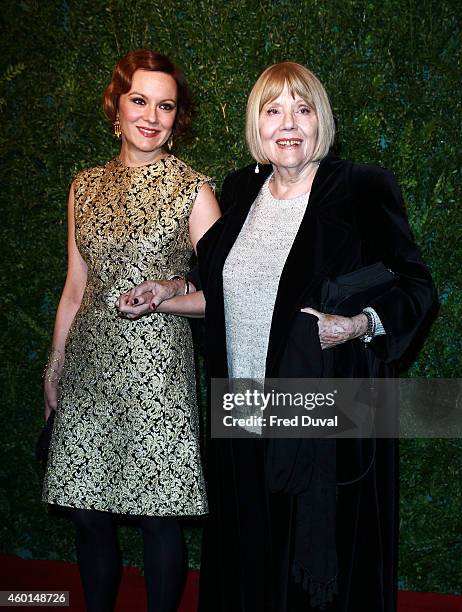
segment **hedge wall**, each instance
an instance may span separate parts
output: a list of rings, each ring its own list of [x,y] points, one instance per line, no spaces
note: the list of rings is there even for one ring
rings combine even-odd
[[[6,0],[0,9],[3,33],[0,42],[0,151],[2,159],[0,247],[2,255],[0,298],[1,383],[4,427],[0,433],[0,531],[3,551],[38,558],[73,558],[72,535],[68,522],[48,516],[39,499],[41,474],[34,462],[32,446],[41,422],[41,371],[49,343],[55,309],[65,275],[66,194],[69,182],[78,169],[106,161],[117,153],[117,146],[103,117],[99,101],[117,58],[131,49],[148,46],[166,53],[182,66],[194,92],[196,115],[191,138],[177,149],[176,154],[215,179],[219,185],[225,173],[250,161],[242,138],[246,96],[260,71],[269,64],[288,58],[303,63],[320,76],[330,94],[338,121],[343,156],[358,161],[382,164],[397,173],[405,194],[411,224],[440,291],[441,313],[408,376],[460,377],[462,299],[460,294],[461,178],[460,133],[461,27],[458,1],[340,0],[273,1],[163,0]],[[421,590],[462,591],[461,440],[410,440],[402,443],[401,586]],[[140,564],[140,546],[134,530],[122,530],[125,562]],[[187,530],[192,565],[198,565],[197,526]]]

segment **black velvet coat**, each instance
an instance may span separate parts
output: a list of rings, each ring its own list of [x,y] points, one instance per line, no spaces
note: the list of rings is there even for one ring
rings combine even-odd
[[[273,313],[266,364],[266,377],[278,377],[282,358],[295,333],[297,314],[302,306],[319,306],[321,281],[381,261],[399,276],[396,285],[370,303],[382,321],[386,335],[374,339],[368,349],[357,339],[323,352],[330,359],[329,377],[387,377],[395,375],[395,365],[413,341],[436,298],[430,274],[422,261],[410,231],[399,186],[389,172],[377,166],[353,164],[330,155],[321,162],[315,176],[307,208],[282,272]],[[265,478],[265,452],[262,440],[211,440],[208,461],[208,479],[211,513],[204,537],[200,603],[200,612],[295,612],[311,609],[301,589],[293,583],[290,572],[296,502],[291,495],[270,493]],[[398,532],[398,470],[397,445],[394,440],[377,440],[375,456],[371,469],[356,483],[338,488],[336,530],[339,565],[339,593],[330,610],[337,612],[391,612],[395,611]],[[199,265],[206,302],[206,352],[209,377],[227,378],[227,366],[222,275],[223,265],[240,231],[252,204],[272,167],[264,165],[256,175],[253,165],[226,176],[221,202],[224,215],[204,236],[198,244]],[[338,480],[346,480],[355,470],[350,464],[367,461],[370,441],[339,449]]]

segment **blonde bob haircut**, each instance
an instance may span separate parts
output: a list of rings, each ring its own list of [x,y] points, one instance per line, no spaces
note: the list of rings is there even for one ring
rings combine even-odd
[[[270,66],[261,74],[253,87],[248,99],[246,114],[246,141],[251,155],[258,163],[265,164],[270,163],[263,150],[259,128],[259,121],[261,112],[264,106],[278,97],[282,92],[286,83],[291,96],[300,96],[316,113],[318,122],[317,140],[311,161],[321,161],[328,153],[330,148],[333,144],[335,135],[335,124],[329,100],[326,91],[317,77],[305,67],[297,63],[287,61]]]

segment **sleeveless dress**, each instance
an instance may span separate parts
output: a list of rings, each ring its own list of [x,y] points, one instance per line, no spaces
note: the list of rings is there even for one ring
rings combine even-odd
[[[75,181],[75,218],[77,247],[88,267],[88,278],[82,302],[67,336],[64,368],[42,499],[48,503],[77,508],[101,510],[124,514],[170,516],[203,514],[208,511],[200,458],[198,420],[191,330],[186,317],[157,313],[132,320],[121,318],[115,307],[117,297],[145,279],[166,279],[187,273],[192,247],[189,239],[188,222],[193,203],[201,186],[210,180],[170,154],[151,164],[135,168],[127,167],[117,158],[103,166],[87,169],[78,174]]]

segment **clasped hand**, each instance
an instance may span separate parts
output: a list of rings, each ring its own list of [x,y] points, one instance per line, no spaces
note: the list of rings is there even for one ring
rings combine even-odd
[[[318,324],[320,343],[323,350],[342,344],[350,340],[358,337],[364,334],[367,329],[367,317],[362,313],[352,317],[347,317],[338,315],[326,314],[318,311],[312,308],[307,307],[300,310],[307,313],[312,314],[318,318]]]
[[[181,285],[183,281],[173,280],[159,280],[155,281],[146,281],[133,288],[120,296],[115,305],[122,317],[130,319],[136,319],[142,316],[156,311],[161,303],[178,295],[184,289]],[[367,329],[367,317],[362,313],[352,317],[348,317],[323,313],[311,308],[307,307],[300,310],[318,317],[319,338],[322,350],[339,345],[364,334]]]
[[[155,311],[162,302],[178,295],[179,287],[179,283],[183,283],[183,281],[173,280],[158,280],[156,281],[146,281],[138,285],[120,296],[116,302],[115,306],[119,311],[120,316],[130,319],[136,319],[142,316]]]

